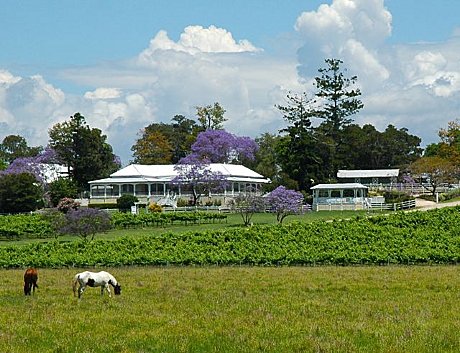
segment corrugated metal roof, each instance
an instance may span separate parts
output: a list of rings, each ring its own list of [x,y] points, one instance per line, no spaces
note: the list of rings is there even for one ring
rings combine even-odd
[[[132,164],[114,173],[108,178],[90,181],[89,184],[128,183],[153,182],[168,182],[177,176],[177,172],[174,168],[174,165],[150,165]],[[250,182],[269,183],[270,180],[246,167],[241,165],[227,164],[213,163],[209,166],[212,172],[219,172],[227,179],[233,181]]]
[[[361,177],[364,178],[369,177],[397,177],[399,174],[399,169],[378,169],[374,170],[339,170],[337,173],[337,177],[340,178],[357,178]]]
[[[311,189],[325,189],[329,190],[336,189],[367,189],[369,188],[359,183],[336,183],[334,184],[319,184],[312,187]]]

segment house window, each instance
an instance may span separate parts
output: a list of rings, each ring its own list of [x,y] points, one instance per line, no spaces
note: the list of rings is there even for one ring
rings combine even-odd
[[[120,195],[119,194],[119,185],[107,185],[106,188],[106,196],[111,197]]]
[[[331,190],[331,197],[336,198],[340,198],[341,196],[341,191],[339,190]]]
[[[94,197],[101,197],[105,196],[105,185],[93,185],[91,188],[91,195]]]
[[[121,193],[124,194],[130,194],[134,195],[134,185],[130,184],[123,184],[121,187]]]
[[[159,183],[154,183],[150,185],[151,189],[151,194],[154,195],[164,195],[164,185]]]
[[[343,197],[354,197],[354,190],[352,189],[344,189],[343,192]]]
[[[147,196],[148,194],[148,185],[146,184],[139,184],[135,185],[135,194],[141,196]]]

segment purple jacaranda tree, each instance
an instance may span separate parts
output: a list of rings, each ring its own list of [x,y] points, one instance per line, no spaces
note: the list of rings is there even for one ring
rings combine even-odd
[[[40,154],[34,157],[20,157],[13,160],[6,170],[0,172],[0,174],[13,174],[28,173],[33,175],[37,180],[37,181],[43,185],[46,183],[46,178],[48,173],[52,172],[54,164],[58,163],[57,153],[51,147],[47,146]]]
[[[296,214],[301,214],[303,211],[303,202],[304,198],[302,193],[294,190],[288,189],[283,186],[280,186],[268,194],[267,198],[267,202],[272,211],[276,213],[277,221],[281,224],[285,218],[289,215]]]
[[[219,192],[225,189],[226,183],[226,179],[222,173],[211,170],[209,161],[205,158],[197,158],[192,154],[181,159],[174,167],[178,175],[172,180],[173,184],[178,185],[185,190],[189,189],[193,197],[192,204],[196,206],[201,196],[213,192]]]
[[[76,235],[80,237],[84,240],[87,240],[90,235],[93,241],[95,234],[107,231],[111,228],[111,224],[110,215],[105,211],[92,208],[79,208],[70,210],[65,214],[66,221],[59,230],[59,233],[64,234]]]
[[[245,226],[251,225],[251,221],[254,214],[259,212],[263,212],[266,208],[266,200],[256,192],[247,191],[246,193],[236,196],[233,200],[231,204],[233,210],[241,215]]]
[[[241,163],[245,160],[254,160],[258,147],[257,143],[249,137],[239,137],[223,130],[207,130],[199,134],[195,142],[191,147],[191,154],[195,156],[198,159],[206,159],[213,163]]]

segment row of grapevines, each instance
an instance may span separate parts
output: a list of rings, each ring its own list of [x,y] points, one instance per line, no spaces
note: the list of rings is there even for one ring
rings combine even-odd
[[[17,215],[5,215],[0,217],[0,238],[8,239],[31,238],[45,238],[54,236],[54,232],[48,220],[44,219],[40,214],[19,214]]]
[[[120,228],[130,228],[156,226],[162,226],[178,222],[184,224],[199,223],[221,221],[226,220],[227,215],[215,212],[170,212],[166,213],[142,213],[138,214],[124,213],[115,213],[111,215],[113,227]]]
[[[361,264],[403,264],[458,263],[460,256],[460,225],[458,221],[460,208],[451,208],[424,212],[398,213],[394,215],[369,218],[357,218],[344,221],[303,223],[292,223],[285,225],[258,226],[201,232],[171,233],[133,238],[127,237],[111,241],[96,240],[91,242],[54,242],[18,246],[0,247],[0,267],[23,267],[27,266],[50,267],[78,266],[165,265],[188,265],[192,264],[203,265],[215,264],[228,265],[242,264],[257,265],[303,265],[326,264],[342,265]]]

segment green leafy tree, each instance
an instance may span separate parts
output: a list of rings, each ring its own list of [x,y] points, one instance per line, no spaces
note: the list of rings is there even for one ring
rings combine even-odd
[[[0,160],[7,165],[13,162],[16,158],[25,157],[34,157],[40,154],[42,147],[29,147],[25,138],[19,135],[9,135],[5,137],[0,145]]]
[[[343,142],[338,146],[339,150],[338,154],[342,156],[340,160],[340,165],[342,169],[374,169],[397,168],[404,169],[411,163],[420,157],[422,150],[419,146],[421,141],[419,137],[409,134],[406,128],[398,129],[391,124],[382,132],[376,130],[374,126],[367,124],[361,128],[355,124],[349,124],[342,131]]]
[[[67,121],[54,125],[49,131],[49,144],[56,152],[60,161],[68,167],[70,176],[76,183],[80,191],[88,189],[88,182],[92,180],[107,177],[119,168],[119,162],[113,152],[112,148],[106,141],[106,136],[102,134],[101,130],[96,128],[90,128],[81,114],[77,113]]]
[[[223,130],[223,123],[228,120],[224,116],[226,111],[217,101],[212,105],[208,105],[203,107],[199,106],[196,107],[196,113],[198,117],[198,121],[201,125],[202,130]]]
[[[134,162],[144,164],[176,164],[179,160],[187,155],[190,151],[191,146],[195,141],[198,131],[200,130],[198,125],[194,120],[188,119],[182,115],[175,115],[170,124],[160,123],[153,123],[144,128],[136,142],[131,148],[133,152]]]
[[[195,141],[197,136],[200,131],[200,128],[196,121],[189,119],[182,115],[175,115],[172,121],[172,131],[169,139],[173,147],[173,152],[172,163],[174,164],[178,163],[180,159],[185,157],[191,150],[191,146]]]
[[[276,150],[281,170],[289,176],[283,179],[291,179],[290,187],[294,189],[306,190],[310,188],[315,180],[317,181],[320,170],[322,165],[322,161],[318,147],[318,141],[313,130],[311,121],[312,115],[311,105],[314,100],[308,99],[305,93],[301,95],[291,93],[287,95],[286,105],[276,105],[289,125],[281,131],[283,135],[279,140],[276,146]]]
[[[255,160],[248,163],[246,166],[271,180],[271,183],[264,185],[263,188],[266,191],[270,191],[281,185],[287,185],[295,187],[298,187],[298,183],[291,179],[287,173],[282,168],[283,163],[281,160],[280,150],[281,150],[284,136],[267,133],[265,133],[254,140],[259,147],[255,154]]]
[[[397,167],[403,169],[422,156],[422,150],[420,147],[421,139],[414,135],[409,134],[407,128],[398,129],[390,123],[382,134],[383,143],[387,158],[385,164],[380,167]]]
[[[437,156],[431,157],[422,157],[411,164],[409,168],[413,176],[415,177],[424,175],[428,177],[430,187],[428,188],[431,192],[433,197],[434,195],[435,197],[438,187],[442,185],[442,184],[455,182],[458,178],[458,166],[454,165],[451,161]]]
[[[350,117],[364,106],[358,98],[362,92],[356,87],[357,76],[345,77],[344,72],[340,67],[343,62],[337,59],[325,59],[327,67],[318,69],[320,75],[314,79],[317,92],[314,97],[309,98],[306,93],[298,94],[287,94],[287,105],[276,105],[289,125],[283,132],[287,132],[287,138],[279,145],[282,169],[294,180],[299,184],[294,189],[306,190],[315,182],[329,182],[335,179],[337,171],[348,157],[347,142],[343,131],[353,121]],[[318,127],[312,128],[312,118],[322,121]]]
[[[450,160],[453,164],[460,165],[460,122],[457,118],[457,120],[448,122],[448,126],[445,130],[443,128],[438,131],[438,135],[440,139],[439,143],[432,146],[431,148],[431,155],[434,155]],[[427,151],[430,151],[428,148]],[[424,154],[427,155],[427,152]]]
[[[61,199],[66,198],[77,198],[78,194],[78,189],[76,184],[73,180],[66,178],[58,178],[50,183],[48,186],[48,192],[51,203],[53,207],[56,207]]]
[[[313,116],[323,121],[317,130],[318,142],[322,145],[321,149],[323,156],[323,166],[327,179],[335,178],[337,171],[342,165],[342,160],[347,157],[340,153],[346,149],[342,146],[347,143],[343,135],[344,128],[353,122],[352,115],[356,114],[359,110],[363,108],[363,104],[358,98],[361,94],[360,89],[356,87],[357,80],[357,76],[347,77],[345,75],[346,69],[341,68],[342,61],[338,59],[326,59],[325,62],[327,66],[319,69],[320,76],[315,78],[315,84],[318,91],[315,95],[316,99],[314,105],[311,107]]]
[[[326,67],[318,70],[321,75],[315,78],[317,90],[316,97],[318,98],[319,108],[314,109],[314,113],[315,117],[325,120],[325,124],[330,135],[335,139],[336,135],[342,129],[353,121],[350,116],[356,114],[364,105],[358,98],[361,94],[360,88],[356,88],[357,76],[345,77],[344,72],[347,70],[342,70],[340,66],[344,61],[337,59],[325,59]]]
[[[0,176],[0,213],[15,213],[35,211],[39,208],[43,207],[44,201],[43,199],[44,193],[42,186],[32,174],[28,173],[21,173],[17,174],[4,174]]]
[[[138,139],[136,143],[132,148],[135,163],[152,165],[157,164],[170,164],[172,160],[173,153],[172,152],[172,147],[168,140],[161,132],[157,131],[151,131],[143,134],[142,138]]]

